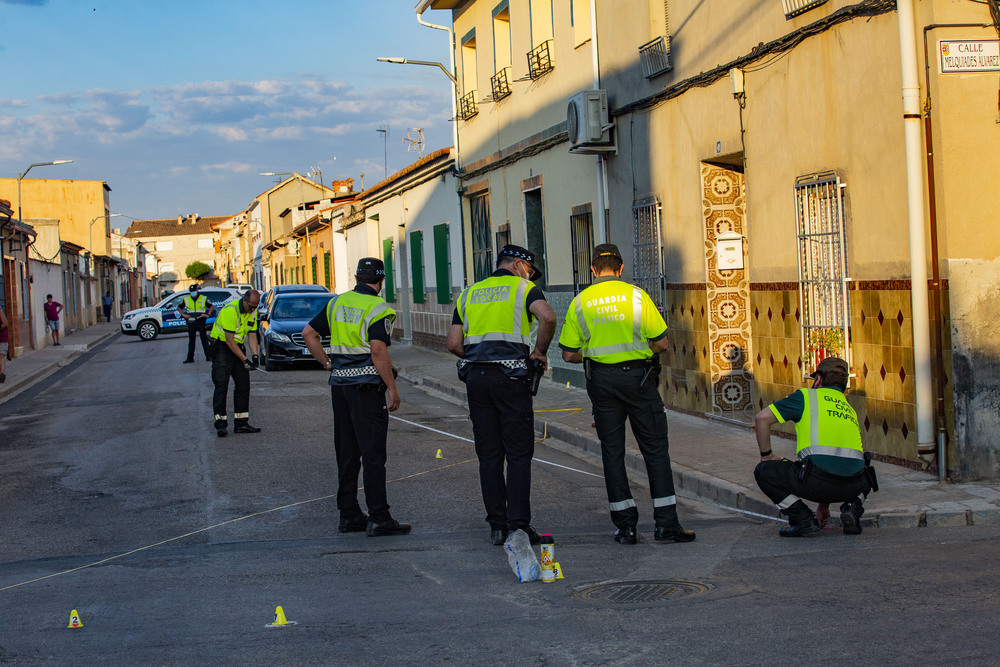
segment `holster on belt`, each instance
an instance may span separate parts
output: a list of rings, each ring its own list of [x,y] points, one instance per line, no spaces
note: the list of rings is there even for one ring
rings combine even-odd
[[[655,356],[646,362],[646,369],[641,379],[639,387],[640,391],[644,391],[650,387],[658,383],[661,369],[661,365],[658,356]]]
[[[591,381],[592,371],[592,364],[590,358],[584,358],[583,362],[586,381]]]
[[[865,467],[865,473],[868,479],[870,485],[873,492],[878,492],[879,488],[876,473],[874,467],[871,465],[872,457],[870,453],[866,452],[864,453]]]

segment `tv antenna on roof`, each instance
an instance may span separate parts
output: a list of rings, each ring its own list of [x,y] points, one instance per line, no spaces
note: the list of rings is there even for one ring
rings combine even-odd
[[[418,153],[418,159],[422,158],[422,153],[425,144],[425,140],[422,128],[409,128],[408,131],[407,136],[402,139],[403,144],[409,144],[407,147],[407,152],[415,149]],[[411,137],[410,132],[416,132],[417,136],[415,139]]]
[[[387,168],[387,141],[389,133],[389,125],[387,124],[376,129],[376,132],[382,134],[382,138],[384,143],[384,178],[387,178],[388,169]]]

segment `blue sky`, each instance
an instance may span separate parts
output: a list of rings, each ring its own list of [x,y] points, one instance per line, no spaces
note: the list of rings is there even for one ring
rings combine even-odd
[[[399,56],[448,64],[448,34],[418,24],[411,0],[0,0],[0,176],[14,178],[31,163],[72,158],[73,164],[35,168],[27,177],[103,180],[111,187],[111,210],[138,219],[174,217],[179,214],[228,215],[237,213],[275,180],[257,173],[320,170],[324,181],[363,175],[366,187],[384,178],[384,149],[379,127],[388,126],[387,159],[390,174],[418,159],[402,140],[417,127],[424,128],[425,153],[451,145],[451,84],[438,68],[377,63],[376,56]],[[423,17],[432,23],[449,24],[447,12],[431,11]]]

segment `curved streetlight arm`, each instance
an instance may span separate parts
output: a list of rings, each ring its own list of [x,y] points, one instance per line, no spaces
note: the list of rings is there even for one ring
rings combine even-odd
[[[386,62],[394,64],[406,64],[430,66],[434,66],[439,67],[452,82],[453,84],[457,85],[457,79],[448,69],[444,64],[434,61],[413,60],[400,57],[378,57],[377,61],[382,62]]]
[[[22,223],[21,204],[21,181],[33,167],[57,165],[72,163],[74,160],[58,160],[54,161],[39,163],[32,163],[21,173],[17,176],[18,200],[18,221]]]

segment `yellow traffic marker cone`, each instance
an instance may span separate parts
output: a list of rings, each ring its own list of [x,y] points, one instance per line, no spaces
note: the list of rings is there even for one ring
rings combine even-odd
[[[444,458],[441,449],[437,449],[436,455],[435,458],[438,459],[442,459]]]
[[[78,628],[83,627],[80,617],[76,609],[72,609],[68,626],[68,628]]]
[[[296,621],[288,621],[281,605],[276,607],[273,623],[265,626],[270,628],[275,627],[282,627],[296,624]]]
[[[571,388],[569,387],[571,386],[569,381],[567,381],[566,386],[567,389]]]
[[[552,563],[552,569],[554,573],[556,579],[564,579],[563,571],[560,564],[557,562]]]

